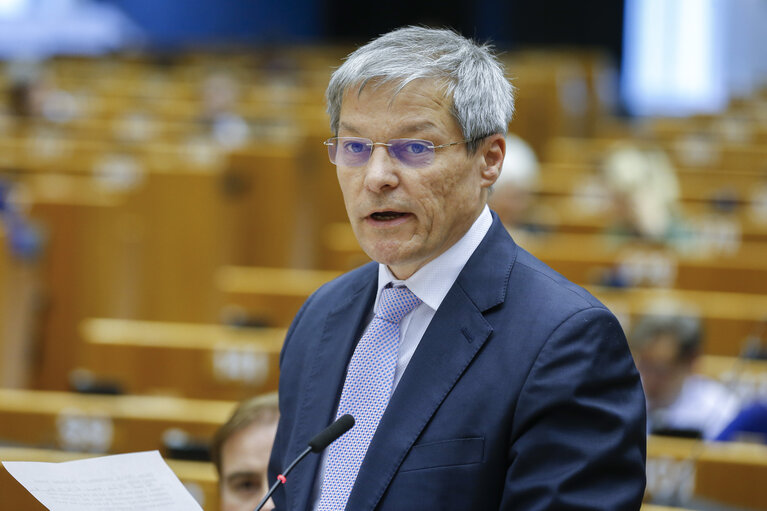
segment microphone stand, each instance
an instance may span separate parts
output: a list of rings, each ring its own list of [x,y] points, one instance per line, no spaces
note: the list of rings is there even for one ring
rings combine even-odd
[[[280,484],[284,484],[287,480],[287,476],[297,464],[311,452],[312,452],[312,447],[308,446],[285,470],[283,474],[278,475],[276,481],[270,488],[266,495],[264,496],[255,509],[255,511],[259,511],[265,504]]]
[[[285,484],[287,480],[286,476],[290,473],[293,468],[311,452],[319,453],[354,426],[354,419],[350,414],[345,414],[337,419],[329,426],[312,438],[308,443],[309,445],[294,459],[283,473],[277,476],[277,480],[258,504],[254,511],[260,511],[265,504],[280,484]]]

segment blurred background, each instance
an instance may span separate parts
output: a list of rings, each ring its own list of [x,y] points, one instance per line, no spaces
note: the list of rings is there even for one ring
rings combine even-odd
[[[450,28],[495,46],[517,91],[516,115],[510,126],[507,159],[491,202],[518,243],[575,282],[585,286],[620,316],[642,375],[650,410],[647,502],[696,509],[767,509],[767,421],[767,0],[417,1],[362,4],[346,0],[265,2],[260,0],[0,0],[0,459],[62,459],[92,453],[161,449],[166,457],[205,458],[206,443],[240,399],[277,389],[277,356],[287,326],[305,298],[323,282],[368,260],[353,237],[323,140],[331,136],[322,95],[331,72],[351,50],[384,32],[410,23]],[[214,471],[201,461],[203,469],[173,466],[206,509],[216,509]],[[20,500],[17,509],[37,509],[2,471],[0,489]]]

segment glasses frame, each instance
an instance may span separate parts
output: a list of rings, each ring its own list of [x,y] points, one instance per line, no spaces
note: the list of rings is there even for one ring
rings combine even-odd
[[[331,147],[335,146],[337,149],[341,145],[336,141],[347,139],[361,141],[368,141],[364,144],[370,149],[364,162],[358,165],[348,165],[346,166],[361,167],[367,164],[375,146],[380,146],[387,147],[389,155],[404,165],[411,168],[417,168],[430,165],[433,162],[434,150],[466,143],[474,142],[479,139],[468,139],[436,145],[431,141],[423,139],[399,138],[390,140],[386,142],[377,142],[365,137],[331,137],[322,143],[328,147],[328,155],[331,163],[337,166],[336,159],[331,154]],[[423,165],[412,165],[401,159],[397,154],[392,152],[390,148],[394,146],[393,141],[417,142],[424,143],[428,149],[432,150],[432,160]]]

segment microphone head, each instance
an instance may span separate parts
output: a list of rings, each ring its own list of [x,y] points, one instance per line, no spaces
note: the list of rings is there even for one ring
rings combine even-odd
[[[346,414],[338,418],[338,419],[311,439],[308,444],[312,452],[317,453],[321,452],[329,445],[354,426],[355,420],[350,414]]]

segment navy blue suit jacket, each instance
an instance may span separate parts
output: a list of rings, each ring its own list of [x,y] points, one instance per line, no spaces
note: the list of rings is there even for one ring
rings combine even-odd
[[[493,225],[453,285],[430,324],[392,396],[365,457],[347,505],[348,510],[557,510],[639,510],[645,486],[645,402],[638,375],[619,322],[599,301],[517,246],[494,215]],[[363,331],[377,291],[377,264],[371,262],[323,286],[306,301],[289,330],[281,356],[280,397],[281,418],[270,464],[270,482],[307,444],[308,440],[333,420],[351,353]],[[312,491],[321,456],[311,455],[295,469],[273,498],[278,510],[310,510]]]

